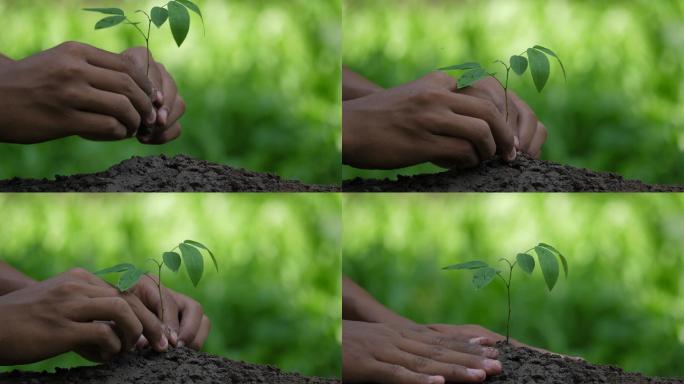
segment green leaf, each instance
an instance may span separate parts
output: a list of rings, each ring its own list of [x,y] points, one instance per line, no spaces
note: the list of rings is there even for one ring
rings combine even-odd
[[[182,242],[179,246],[183,260],[185,263],[186,270],[194,286],[196,287],[200,280],[202,276],[204,267],[203,257],[198,249],[190,245],[183,243]]]
[[[555,253],[559,256],[564,272],[565,277],[567,278],[568,270],[567,260],[566,259],[557,249],[550,245],[545,243],[538,243],[539,246],[547,248]]]
[[[488,264],[485,262],[477,260],[473,260],[475,261],[470,261],[462,263],[450,265],[446,267],[442,268],[442,269],[446,270],[455,269],[457,270],[462,269],[477,269],[481,268],[488,267]]]
[[[170,27],[174,38],[179,48],[185,40],[188,34],[190,25],[190,17],[187,8],[186,8],[176,1],[170,1],[168,4],[168,14]]]
[[[489,267],[485,267],[477,270],[474,272],[473,277],[472,283],[476,288],[481,289],[487,285],[493,280],[496,275],[497,271],[493,268]]]
[[[549,291],[551,291],[555,285],[557,281],[559,273],[559,268],[557,259],[553,252],[546,248],[541,246],[536,246],[535,251],[538,257],[540,266]]]
[[[163,260],[165,265],[174,272],[176,272],[179,270],[181,263],[181,258],[179,254],[175,252],[164,252],[163,255]]]
[[[135,269],[136,267],[132,264],[128,263],[124,263],[122,264],[118,264],[114,266],[94,272],[95,275],[100,275],[118,272],[122,272],[127,271],[131,269]]]
[[[555,52],[547,48],[537,45],[536,44],[533,48],[541,51],[551,56],[555,57],[558,61],[561,67],[565,82],[566,80],[567,82],[566,72],[563,64],[561,60],[556,54]]]
[[[218,271],[218,267],[217,262],[213,253],[210,249],[201,243],[191,240],[185,240],[184,243],[189,244],[202,249],[206,250],[209,254],[215,266],[217,273]]]
[[[104,14],[115,15],[119,15],[123,16],[125,12],[121,9],[117,8],[83,8],[84,11],[101,13]]]
[[[96,23],[95,28],[97,30],[108,28],[115,26],[121,23],[125,20],[126,20],[125,16],[120,16],[116,15],[118,16],[110,16],[102,19]]]
[[[550,65],[547,57],[541,52],[537,50],[532,48],[528,48],[527,52],[531,74],[535,85],[538,92],[541,92],[545,85],[549,77]]]
[[[530,274],[534,271],[535,263],[534,258],[530,255],[526,253],[518,253],[516,257],[517,261],[520,266],[522,270],[528,274]]]
[[[117,288],[122,292],[124,292],[133,287],[146,272],[134,267],[134,268],[127,270],[120,278],[117,284]]]
[[[153,7],[151,11],[151,18],[156,27],[159,28],[167,21],[168,17],[168,12],[165,8],[157,7]]]
[[[520,76],[523,75],[527,68],[528,64],[528,62],[526,58],[522,56],[516,55],[514,55],[510,57],[510,65],[513,70],[516,74]]]
[[[203,22],[203,17],[199,7],[191,1],[189,0],[176,0],[176,1],[197,14],[202,20]]]
[[[457,85],[458,89],[464,88],[471,85],[480,80],[488,76],[489,75],[484,68],[480,67],[478,68],[472,69],[465,72],[458,78]]]
[[[438,70],[448,71],[451,70],[466,70],[470,69],[481,68],[481,64],[474,62],[467,62],[469,63],[465,63],[439,68]]]

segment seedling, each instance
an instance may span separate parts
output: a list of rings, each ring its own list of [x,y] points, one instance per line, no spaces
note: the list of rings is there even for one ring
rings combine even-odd
[[[550,74],[550,65],[547,55],[557,59],[560,65],[565,80],[567,81],[565,68],[558,55],[552,50],[539,45],[535,45],[519,54],[511,56],[508,64],[501,60],[496,60],[492,63],[499,63],[505,67],[506,71],[505,81],[503,83],[496,77],[496,73],[489,72],[480,64],[476,62],[470,62],[439,68],[439,70],[447,71],[456,70],[466,70],[458,79],[457,88],[461,89],[469,86],[486,77],[490,76],[497,80],[504,90],[505,96],[505,117],[507,122],[509,113],[507,92],[509,79],[509,75],[511,68],[517,76],[521,76],[527,71],[529,61],[530,74],[537,90],[541,93],[546,84]]]
[[[145,15],[147,26],[146,32],[138,25],[145,23],[129,19],[123,10],[119,8],[83,8],[84,11],[94,12],[109,15],[98,21],[95,26],[95,30],[105,29],[116,26],[123,23],[124,24],[133,26],[145,40],[148,53],[147,58],[147,74],[149,75],[150,60],[149,49],[149,43],[153,24],[159,29],[168,21],[174,39],[179,48],[183,43],[188,35],[190,24],[190,17],[189,10],[197,14],[204,24],[203,17],[200,9],[196,4],[189,0],[172,0],[161,6],[155,6],[148,12],[141,10],[136,10],[135,13]]]
[[[566,278],[567,278],[568,268],[566,258],[552,246],[544,243],[539,243],[538,245],[522,253],[518,253],[515,260],[511,263],[508,259],[504,258],[499,259],[499,262],[505,262],[508,267],[508,279],[505,278],[502,270],[489,266],[485,261],[475,260],[448,266],[443,268],[445,270],[474,270],[472,284],[478,289],[485,287],[497,276],[503,281],[507,289],[508,307],[508,312],[506,332],[506,341],[508,344],[510,337],[511,299],[511,285],[512,273],[515,266],[519,265],[522,270],[528,274],[532,274],[535,266],[535,261],[531,253],[534,252],[537,256],[542,273],[549,291],[553,289],[557,281],[559,273],[559,267],[557,257],[559,258]]]
[[[162,292],[162,269],[164,265],[173,272],[177,272],[180,268],[182,261],[185,261],[185,265],[187,273],[193,285],[197,287],[204,270],[204,259],[201,250],[206,251],[210,256],[217,271],[218,267],[215,257],[211,250],[201,243],[191,240],[185,240],[170,251],[162,253],[161,261],[154,259],[149,259],[157,266],[158,274],[158,282],[151,278],[149,271],[139,268],[132,264],[128,263],[123,263],[95,272],[96,275],[103,275],[113,273],[122,273],[118,281],[115,286],[122,292],[128,291],[131,288],[144,276],[146,276],[155,283],[158,289],[160,301],[161,313],[161,319],[164,319],[164,306]],[[175,252],[177,249],[181,254]]]

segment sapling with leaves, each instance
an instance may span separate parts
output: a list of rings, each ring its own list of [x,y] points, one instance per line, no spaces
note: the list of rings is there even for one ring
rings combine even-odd
[[[568,269],[567,260],[557,249],[550,245],[545,243],[540,243],[524,252],[517,254],[513,262],[505,258],[499,259],[499,262],[505,263],[508,268],[508,276],[506,277],[503,271],[490,265],[484,261],[476,260],[450,265],[442,269],[447,270],[473,270],[472,284],[478,289],[485,287],[497,276],[504,282],[507,291],[508,305],[508,313],[506,331],[506,341],[508,344],[510,337],[511,307],[511,288],[512,272],[516,265],[519,265],[522,270],[528,274],[532,274],[535,267],[535,260],[531,253],[536,254],[545,281],[549,291],[551,291],[557,282],[559,274],[559,258],[566,278],[567,278]]]
[[[496,77],[496,73],[490,72],[478,62],[470,62],[444,67],[438,69],[443,71],[460,70],[466,71],[458,78],[457,88],[461,89],[472,85],[478,81],[489,76],[493,77],[501,85],[504,90],[505,102],[505,117],[508,122],[509,111],[508,104],[508,90],[509,76],[511,69],[519,76],[523,76],[529,67],[531,76],[538,92],[542,91],[546,84],[550,75],[550,64],[547,56],[555,58],[560,65],[565,80],[567,80],[565,68],[559,56],[552,50],[536,44],[534,47],[527,49],[519,54],[510,57],[508,64],[501,60],[496,60],[492,63],[502,64],[506,71],[505,79],[503,83]]]
[[[157,272],[158,280],[156,281],[150,276],[149,271],[138,267],[130,263],[122,263],[93,273],[97,275],[102,275],[114,273],[122,273],[118,281],[115,285],[120,292],[125,292],[130,289],[144,276],[150,279],[157,286],[160,300],[160,318],[164,320],[164,305],[162,293],[162,270],[164,266],[174,272],[178,272],[183,261],[185,262],[185,268],[192,283],[196,288],[204,272],[204,259],[202,251],[208,253],[217,271],[218,271],[218,265],[215,257],[212,251],[207,247],[201,243],[191,240],[186,240],[169,251],[163,253],[160,260],[150,258],[149,261],[153,262],[157,268]]]

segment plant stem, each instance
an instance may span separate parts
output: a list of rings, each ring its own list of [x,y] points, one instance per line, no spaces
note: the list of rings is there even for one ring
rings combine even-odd
[[[508,99],[507,92],[509,77],[510,67],[506,66],[507,71],[506,72],[506,77],[504,89],[505,97],[505,114],[506,122],[508,122],[509,111],[508,106]]]
[[[498,261],[504,261],[508,264],[509,268],[509,272],[508,281],[499,274],[497,274],[504,282],[507,288],[508,310],[507,318],[506,343],[508,344],[510,340],[510,334],[511,312],[512,307],[511,300],[511,289],[512,273],[513,269],[517,262],[511,263],[508,259],[503,258]]]
[[[165,312],[164,305],[161,287],[161,281],[162,275],[161,277],[163,262],[162,260],[162,263],[158,264],[158,281],[157,286],[159,295],[161,311],[161,320],[163,323],[165,316],[164,318]]]

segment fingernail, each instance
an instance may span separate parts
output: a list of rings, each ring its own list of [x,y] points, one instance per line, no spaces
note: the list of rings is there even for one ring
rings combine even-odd
[[[468,340],[468,343],[471,344],[482,344],[485,339],[487,338],[483,337],[475,337],[477,338],[472,338]]]
[[[517,149],[519,149],[519,140],[518,136],[514,136],[514,147]]]
[[[158,115],[159,125],[164,126],[166,125],[168,116],[168,109],[165,107],[164,107],[159,110]]]
[[[497,357],[499,352],[498,351],[497,349],[488,347],[483,349],[483,355],[487,357]]]
[[[486,371],[490,372],[492,371],[497,372],[501,370],[502,368],[501,363],[497,360],[489,359],[485,359],[483,364]]]
[[[147,125],[151,125],[155,123],[157,119],[157,112],[153,109],[152,109],[146,120]]]
[[[178,339],[176,331],[172,330],[170,333],[170,341],[172,345],[177,346],[178,344]]]
[[[473,378],[482,379],[484,379],[486,375],[485,371],[484,371],[480,369],[475,369],[467,368],[466,373],[467,371],[467,375]]]
[[[184,347],[185,344],[183,340],[178,340],[177,345],[178,348]]]
[[[515,146],[514,146],[508,156],[508,161],[514,161],[517,155],[517,151]]]
[[[163,351],[167,349],[168,345],[168,341],[165,335],[162,334],[161,341],[160,339],[159,345],[159,349],[163,350]]]
[[[428,379],[428,383],[431,384],[444,384],[445,382],[445,381],[444,377],[440,376],[430,376]]]

